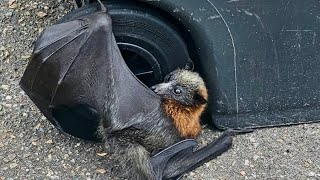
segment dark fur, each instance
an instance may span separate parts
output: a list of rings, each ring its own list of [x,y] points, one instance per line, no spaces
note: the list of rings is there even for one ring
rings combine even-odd
[[[181,70],[171,73],[166,79],[165,83],[174,82],[175,84],[182,85],[185,87],[184,91],[180,98],[176,99],[170,96],[167,90],[165,95],[158,92],[164,102],[158,108],[146,115],[141,115],[136,117],[126,124],[117,124],[117,119],[113,119],[117,117],[115,110],[118,107],[113,107],[113,102],[117,101],[117,97],[111,97],[109,102],[107,102],[105,112],[105,117],[112,118],[108,120],[102,118],[100,129],[100,133],[105,141],[107,148],[119,162],[122,166],[124,176],[129,179],[143,180],[144,179],[155,179],[153,171],[149,159],[151,155],[183,139],[188,138],[188,136],[184,135],[179,125],[179,121],[188,121],[188,117],[190,116],[190,121],[199,121],[199,117],[204,108],[204,103],[206,102],[207,94],[204,98],[200,92],[199,94],[199,84],[204,85],[203,80],[200,78],[202,82],[190,81],[186,83],[181,81],[179,74],[189,74],[192,76],[199,76],[198,74],[186,73],[186,70]],[[193,111],[190,111],[191,114],[185,114],[181,120],[180,117],[173,116],[169,113],[176,113],[174,114],[184,113],[184,108],[193,109],[197,109],[197,116],[191,118]],[[174,109],[169,112],[165,108],[169,101],[175,103],[169,106]],[[161,83],[153,88],[157,92],[157,87],[161,88]],[[196,128],[196,136],[202,130],[197,128]],[[116,92],[108,92],[112,96]],[[193,126],[188,127],[182,127],[185,128],[193,128]],[[190,78],[194,78],[192,77],[186,77],[183,79]],[[176,108],[175,106],[180,106]]]

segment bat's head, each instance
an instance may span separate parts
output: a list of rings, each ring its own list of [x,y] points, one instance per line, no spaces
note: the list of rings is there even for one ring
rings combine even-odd
[[[200,106],[206,104],[208,96],[207,91],[205,84],[203,80],[198,73],[183,69],[179,69],[172,72],[166,76],[164,82],[150,88],[163,99],[166,100],[173,101],[179,105],[190,106]]]

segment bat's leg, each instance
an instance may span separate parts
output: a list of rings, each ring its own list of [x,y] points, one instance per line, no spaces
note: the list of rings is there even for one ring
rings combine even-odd
[[[184,155],[178,155],[178,154],[171,159],[167,164],[166,168],[164,172],[164,179],[176,179],[178,178],[185,173],[189,172],[198,167],[204,163],[213,159],[220,155],[224,152],[231,148],[232,142],[232,136],[239,133],[243,133],[252,132],[252,131],[253,130],[250,129],[246,130],[228,130],[225,132],[217,139],[213,142],[202,148],[194,152],[193,152],[189,150],[189,152],[184,152]]]

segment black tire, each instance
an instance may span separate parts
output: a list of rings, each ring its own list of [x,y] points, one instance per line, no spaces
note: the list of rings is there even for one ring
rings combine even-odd
[[[187,62],[189,57],[187,46],[183,39],[180,35],[177,27],[161,14],[159,10],[153,7],[143,3],[139,4],[135,2],[123,0],[111,0],[104,4],[108,7],[113,23],[113,30],[117,43],[128,66],[137,77],[149,87],[162,81],[165,75],[179,67],[183,68]],[[56,23],[60,23],[90,14],[97,11],[97,3],[91,3],[72,11]]]

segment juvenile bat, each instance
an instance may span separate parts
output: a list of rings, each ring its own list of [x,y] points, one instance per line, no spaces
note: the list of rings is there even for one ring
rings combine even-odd
[[[181,69],[173,72],[166,77],[165,82],[154,86],[152,91],[135,77],[124,62],[112,32],[112,21],[103,4],[99,2],[100,11],[95,13],[71,20],[67,22],[54,25],[45,29],[36,42],[32,57],[20,82],[22,88],[45,116],[62,132],[84,139],[90,140],[103,141],[121,162],[125,162],[125,172],[130,172],[131,179],[169,179],[176,178],[220,154],[230,148],[232,133],[228,132],[214,142],[199,150],[193,151],[197,144],[192,138],[197,137],[201,130],[199,119],[207,103],[207,92],[203,80],[197,73]],[[180,67],[186,65],[181,63]]]

